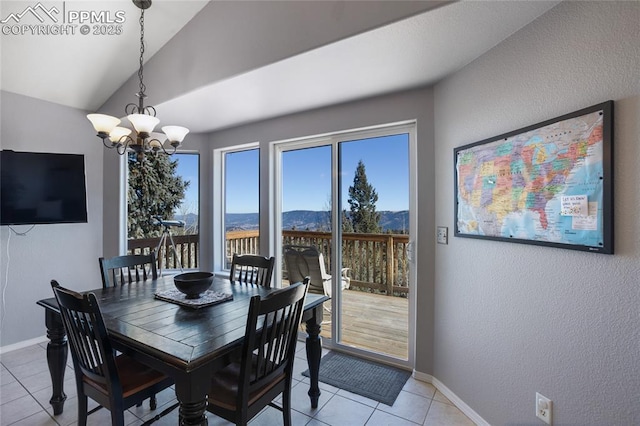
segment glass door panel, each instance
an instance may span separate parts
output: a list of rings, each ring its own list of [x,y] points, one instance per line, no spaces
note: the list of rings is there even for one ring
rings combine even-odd
[[[332,177],[331,169],[332,151],[331,144],[306,148],[286,150],[282,153],[281,165],[282,199],[281,212],[283,260],[282,270],[283,284],[288,285],[294,275],[288,266],[284,250],[291,245],[302,252],[306,250],[306,254],[298,259],[305,262],[318,262],[316,265],[303,265],[303,275],[307,275],[308,268],[318,270],[319,261],[324,261],[325,271],[328,270],[327,260],[331,258],[331,239],[332,233],[331,199]],[[322,325],[322,337],[331,338],[330,315],[330,301],[325,306],[325,320]],[[309,292],[324,293],[324,289],[321,275],[314,272]],[[310,255],[312,249],[320,256]]]
[[[338,167],[341,229],[342,235],[340,241],[341,268],[332,272],[343,277],[340,283],[334,280],[334,285],[342,285],[348,279],[349,287],[340,292],[339,310],[333,316],[339,315],[339,344],[401,360],[407,360],[409,353],[409,276],[408,272],[409,218],[409,133],[400,134],[339,142]]]

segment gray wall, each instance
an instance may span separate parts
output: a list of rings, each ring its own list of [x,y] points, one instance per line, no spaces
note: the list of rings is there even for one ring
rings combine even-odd
[[[2,289],[6,289],[4,303],[1,309],[3,317],[0,335],[0,347],[42,336],[46,333],[44,326],[44,309],[36,305],[37,300],[53,296],[50,284],[50,279],[57,279],[62,285],[77,289],[88,289],[100,286],[100,277],[97,258],[102,255],[102,160],[103,150],[101,140],[92,135],[92,128],[83,111],[7,92],[1,91],[1,111],[0,140],[4,150],[84,154],[87,192],[88,224],[59,224],[37,225],[23,237],[13,234],[7,226],[0,227],[1,265],[0,281]],[[18,232],[27,231],[30,226],[23,225],[12,227]]]
[[[199,248],[199,262],[200,270],[209,271],[213,271],[213,260],[211,236],[213,231],[212,226],[212,215],[211,206],[215,204],[215,200],[212,200],[211,194],[213,193],[213,155],[209,143],[209,134],[195,134],[189,133],[185,139],[184,148],[187,151],[197,151],[200,157],[199,170],[199,197],[200,203],[199,226],[200,241]]]
[[[432,366],[432,336],[434,252],[434,213],[431,201],[434,197],[433,148],[433,97],[431,88],[393,94],[269,120],[219,132],[212,134],[210,138],[211,149],[258,141],[260,145],[260,209],[261,213],[260,222],[261,243],[261,253],[269,253],[268,237],[270,205],[269,192],[269,142],[395,122],[415,119],[417,123],[418,165],[418,218],[417,250],[418,278],[417,301],[418,306],[417,319],[419,325],[416,346],[416,370],[430,374]]]
[[[637,188],[640,181],[640,3],[636,2],[564,2],[450,78],[435,86],[436,224],[453,227],[453,148],[494,136],[611,99],[615,100],[615,256],[611,256],[551,248],[452,237],[448,246],[438,245],[436,251],[434,375],[492,425],[521,424],[543,424],[534,417],[534,397],[537,390],[554,401],[554,425],[640,425],[640,360],[640,273],[640,195]]]

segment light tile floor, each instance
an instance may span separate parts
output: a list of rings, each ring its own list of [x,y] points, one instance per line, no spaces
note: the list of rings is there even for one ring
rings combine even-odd
[[[321,426],[386,426],[413,426],[417,425],[432,426],[461,426],[475,424],[430,384],[410,378],[392,407],[320,382],[321,392],[318,409],[311,409],[307,393],[309,380],[301,374],[307,367],[304,345],[299,345],[296,359],[292,403],[292,420],[294,425]],[[54,416],[49,401],[51,394],[51,385],[46,359],[46,342],[4,354],[0,358],[0,426],[37,426],[76,425],[77,400],[72,365],[69,356],[64,386],[67,398],[62,415]],[[147,401],[142,407],[129,409],[125,414],[126,425],[138,426],[176,401],[173,389],[169,388],[157,396],[159,408],[154,412],[150,412]],[[254,426],[269,426],[282,424],[281,414],[278,410],[268,407],[249,423]],[[110,414],[108,410],[102,409],[89,416],[88,425],[110,425]],[[179,413],[175,410],[154,424],[160,426],[177,425]],[[225,421],[207,413],[209,426],[230,425]],[[96,405],[89,399],[89,410]]]

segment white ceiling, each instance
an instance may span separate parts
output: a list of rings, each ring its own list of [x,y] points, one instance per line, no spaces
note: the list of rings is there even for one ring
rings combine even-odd
[[[554,6],[558,1],[467,1],[452,4],[306,52],[207,86],[155,106],[162,122],[183,125],[195,132],[210,131],[281,115],[420,86],[432,84],[463,67]],[[96,110],[137,70],[136,56],[139,45],[122,37],[112,36],[74,37],[70,44],[67,37],[31,37],[2,35],[2,89],[21,94],[91,111]],[[146,60],[163,45],[204,6],[206,2],[164,2],[156,0],[153,5],[155,20],[145,17]],[[125,10],[127,17],[126,25],[137,25],[138,10],[129,2],[117,2],[119,9]],[[16,2],[2,2],[0,17],[7,18],[7,4]],[[23,2],[13,10],[20,13],[29,2]],[[100,3],[92,2],[85,8],[95,11]],[[102,37],[97,50],[95,37]],[[113,9],[113,1],[104,9]]]
[[[80,35],[80,25],[76,23],[75,33],[71,35],[0,35],[1,56],[2,60],[1,89],[8,91],[94,112],[128,79],[138,70],[139,42],[139,24],[140,10],[130,1],[64,1],[31,0],[9,1],[1,0],[0,5],[0,20],[6,20],[11,13],[20,14],[27,8],[42,4],[47,11],[56,8],[51,14],[59,21],[55,24],[62,24],[63,7],[68,11],[84,11],[109,12],[112,20],[118,11],[124,11],[124,21],[121,35]],[[209,2],[203,1],[166,2],[155,0],[145,17],[145,61],[149,59],[203,8]],[[10,19],[5,25],[41,24],[34,15],[28,12],[17,23]],[[36,12],[43,18],[45,27],[53,22],[39,8]],[[123,35],[136,35],[132,39]]]

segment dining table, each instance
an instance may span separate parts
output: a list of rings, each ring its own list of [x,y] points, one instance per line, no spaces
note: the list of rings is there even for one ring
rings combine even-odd
[[[257,285],[238,283],[216,276],[209,290],[219,294],[231,295],[230,300],[199,308],[185,306],[157,298],[156,294],[162,294],[175,288],[173,276],[168,275],[140,282],[86,291],[95,294],[114,348],[175,379],[175,391],[179,404],[179,416],[181,425],[207,425],[205,412],[212,374],[230,363],[240,350],[244,337],[250,299],[255,295],[266,296],[278,289]],[[52,395],[50,402],[56,415],[62,413],[66,397],[63,386],[68,353],[67,341],[56,298],[41,299],[36,303],[45,308],[45,323],[49,340],[47,347],[47,360],[52,382]],[[323,312],[322,304],[330,298],[322,294],[307,293],[302,320],[307,336],[305,341],[310,383],[308,394],[312,408],[317,408],[320,393],[318,381],[321,353],[321,339],[320,335]]]

